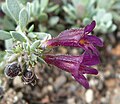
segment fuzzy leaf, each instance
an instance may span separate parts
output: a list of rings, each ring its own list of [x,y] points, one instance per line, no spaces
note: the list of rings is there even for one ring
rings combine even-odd
[[[13,45],[13,39],[11,38],[12,39],[5,40],[5,47],[7,50],[11,50]]]
[[[13,21],[10,19],[8,18],[10,17],[5,16],[2,22],[3,22],[3,26],[5,30],[14,30],[15,29],[15,25]]]
[[[26,41],[24,37],[19,33],[14,31],[9,32],[11,33],[12,37],[16,40],[21,42],[25,42]]]
[[[35,50],[40,44],[40,40],[35,40],[37,41],[33,42],[34,43],[30,46],[31,50]]]
[[[54,16],[50,18],[49,23],[50,26],[55,26],[59,21],[59,17],[58,16]]]
[[[47,6],[49,1],[50,0],[41,0],[41,4],[40,2],[41,6],[41,12],[43,12]]]
[[[6,40],[12,38],[10,33],[2,30],[0,30],[0,40]]]
[[[38,36],[37,37],[37,38],[42,41],[49,39],[51,39],[51,35],[46,33],[44,33],[40,32],[42,33],[36,32],[33,33]]]
[[[20,12],[19,15],[19,23],[20,27],[22,30],[25,29],[26,26],[28,22],[28,13],[24,7]]]
[[[2,6],[2,10],[5,14],[11,18],[12,18],[12,17],[7,7],[6,3],[3,3]]]
[[[19,1],[23,4],[26,4],[27,2],[27,0],[17,0]]]
[[[42,65],[42,63],[47,65],[47,64],[44,60],[43,58],[39,57],[37,57],[37,61],[41,63]]]
[[[28,32],[32,32],[34,29],[34,25],[31,25],[28,30]]]
[[[46,21],[48,19],[48,15],[45,13],[41,13],[39,17],[40,22]]]
[[[17,0],[6,0],[7,6],[8,9],[11,15],[16,22],[19,20],[19,14],[20,10],[21,10],[19,1]]]

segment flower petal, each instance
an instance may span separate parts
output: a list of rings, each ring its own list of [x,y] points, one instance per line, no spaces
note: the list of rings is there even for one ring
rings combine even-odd
[[[99,72],[95,69],[90,67],[84,66],[84,70],[82,65],[79,70],[79,74],[92,74],[97,75],[98,73]]]
[[[99,56],[99,52],[97,48],[92,44],[91,45],[90,43],[88,47],[90,51],[91,49],[91,52],[98,56]]]
[[[78,70],[83,58],[82,56],[78,56],[64,55],[45,55],[44,60],[49,64],[51,64],[57,66],[57,67],[66,71],[72,73],[77,70]]]
[[[96,46],[103,47],[103,43],[98,37],[90,35],[87,35],[86,37],[88,41],[95,45]]]
[[[87,25],[84,30],[85,35],[86,34],[89,34],[91,31],[92,33],[92,31],[95,27],[96,26],[96,22],[94,21],[92,21],[91,24]]]
[[[90,53],[84,52],[83,57],[82,64],[89,66],[96,65],[100,63],[99,55],[98,57],[96,54],[90,54],[92,55],[88,54]]]
[[[75,75],[77,74],[73,74],[73,76],[77,82],[78,82],[82,85],[87,89],[89,88],[89,84],[87,80],[84,76],[85,75],[79,74]]]
[[[82,36],[84,35],[84,33],[83,29],[68,29],[70,30],[66,30],[62,32],[56,37],[52,39],[49,40],[42,45],[47,47],[51,46],[73,46],[74,48],[74,44],[77,44]]]

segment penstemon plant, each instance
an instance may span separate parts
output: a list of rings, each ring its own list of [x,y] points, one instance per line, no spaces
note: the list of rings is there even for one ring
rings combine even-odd
[[[18,0],[6,0],[5,4],[3,5],[3,9],[6,14],[7,15],[8,15],[15,21],[17,25],[14,31],[9,31],[9,32],[2,30],[0,30],[0,38],[1,40],[5,40],[6,46],[6,54],[3,61],[0,64],[0,68],[5,70],[4,71],[4,72],[7,77],[12,79],[19,75],[22,79],[25,84],[30,84],[34,85],[36,82],[36,76],[34,70],[34,68],[37,63],[43,64],[51,64],[56,66],[61,69],[70,73],[75,79],[77,81],[86,88],[90,88],[87,80],[84,75],[85,74],[98,74],[97,70],[91,67],[91,66],[96,65],[100,63],[99,56],[100,58],[99,52],[96,47],[98,46],[101,47],[103,46],[103,42],[97,37],[96,36],[92,36],[91,33],[95,27],[97,22],[93,21],[88,25],[83,28],[66,30],[60,33],[57,37],[53,38],[52,38],[50,34],[42,32],[35,32],[34,29],[34,24],[28,24],[32,21],[33,13],[35,12],[31,12],[30,4],[29,2],[24,5]],[[68,46],[72,47],[81,48],[84,50],[83,54],[78,56],[68,55],[53,55],[49,53],[51,49],[58,46]],[[48,2],[48,0],[41,0],[41,7],[39,7],[40,11],[40,13],[44,13],[44,11]]]

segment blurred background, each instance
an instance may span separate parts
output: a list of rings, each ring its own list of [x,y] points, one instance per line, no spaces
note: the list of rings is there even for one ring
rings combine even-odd
[[[4,87],[4,93],[0,100],[0,104],[120,104],[120,46],[120,0],[50,0],[43,14],[39,13],[40,4],[39,0],[19,0],[24,6],[29,2],[33,3],[34,8],[31,9],[33,14],[31,23],[27,25],[29,26],[32,22],[35,26],[34,31],[46,32],[51,34],[54,37],[58,35],[62,31],[66,29],[75,28],[81,28],[88,24],[93,20],[95,20],[97,24],[93,32],[93,34],[99,37],[103,40],[104,44],[104,48],[99,48],[101,55],[101,63],[97,66],[93,66],[99,70],[99,74],[95,76],[91,75],[87,75],[88,81],[89,79],[90,89],[86,89],[84,88],[72,78],[70,74],[63,71],[53,66],[47,66],[43,65],[42,67],[38,64],[35,68],[36,73],[38,77],[37,83],[35,86],[29,85],[24,85],[20,77],[17,77],[13,79],[9,79],[5,77],[3,67],[2,69],[3,64],[6,46],[5,42],[0,40],[0,85]],[[9,16],[4,14],[2,10],[2,6],[5,2],[4,0],[0,0],[0,29],[8,31],[15,30],[16,25],[14,20],[12,20]],[[81,50],[79,49],[68,47],[59,47],[54,49],[53,53],[68,54],[76,55],[80,54]]]

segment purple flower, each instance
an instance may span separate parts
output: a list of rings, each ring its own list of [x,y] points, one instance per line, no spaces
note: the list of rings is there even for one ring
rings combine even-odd
[[[98,74],[98,71],[90,66],[98,64],[100,63],[99,58],[98,56],[94,54],[91,56],[87,53],[86,52],[84,53],[80,56],[63,55],[51,55],[47,54],[44,56],[44,60],[49,64],[55,65],[56,66],[61,69],[66,71],[72,74],[72,75],[76,80],[77,81],[81,84],[86,88],[89,88],[89,85],[87,80],[84,76],[84,74],[96,74],[94,75]]]
[[[83,49],[89,53],[89,54],[94,53],[97,55],[99,55],[99,53],[97,49],[96,50],[96,46],[102,47],[103,46],[103,42],[98,38],[99,37],[93,36],[89,33],[92,32],[92,31],[95,27],[96,23],[95,21],[91,21],[93,22],[89,25],[88,25],[84,28],[78,29],[74,29],[66,30],[62,32],[56,37],[52,39],[48,40],[42,44],[42,47],[47,47],[62,46],[67,46],[78,47]]]

